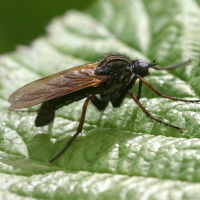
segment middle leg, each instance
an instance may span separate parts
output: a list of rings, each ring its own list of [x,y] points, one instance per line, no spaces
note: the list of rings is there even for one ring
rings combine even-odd
[[[169,126],[173,128],[178,129],[180,132],[182,129],[183,128],[176,126],[172,125],[161,120],[152,116],[151,115],[140,102],[133,94],[129,89],[128,92],[128,93],[137,104],[142,110],[146,115],[148,117],[154,120],[167,126]]]

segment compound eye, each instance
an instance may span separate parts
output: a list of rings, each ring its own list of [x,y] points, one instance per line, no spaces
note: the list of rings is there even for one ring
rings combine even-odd
[[[134,72],[138,75],[142,77],[144,77],[150,74],[149,71],[149,67],[148,63],[145,62],[141,60],[137,61],[136,61],[134,65]]]

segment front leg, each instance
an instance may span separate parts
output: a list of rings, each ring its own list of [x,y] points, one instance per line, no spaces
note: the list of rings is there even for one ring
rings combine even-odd
[[[185,99],[174,97],[168,96],[163,94],[148,82],[142,77],[141,77],[138,75],[136,75],[139,80],[140,78],[140,82],[141,81],[145,84],[159,96],[163,98],[172,99],[170,100],[179,101],[186,102],[195,103],[200,102],[200,100],[191,100]]]
[[[141,96],[142,85],[142,81],[140,80],[139,79],[139,83],[137,95],[137,99],[139,100]]]

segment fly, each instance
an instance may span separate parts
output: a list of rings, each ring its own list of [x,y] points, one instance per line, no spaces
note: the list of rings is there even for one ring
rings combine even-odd
[[[55,111],[60,108],[76,101],[86,98],[83,107],[80,121],[76,132],[57,155],[48,162],[51,163],[61,155],[72,143],[82,131],[86,112],[89,101],[100,111],[103,111],[107,106],[110,101],[112,105],[115,108],[120,106],[127,95],[130,95],[131,97],[148,117],[158,122],[181,131],[182,128],[165,122],[152,116],[139,101],[141,96],[142,84],[145,84],[159,96],[176,101],[191,102],[191,103],[200,102],[200,100],[188,100],[164,95],[143,78],[149,75],[149,68],[153,68],[157,70],[170,70],[184,65],[190,62],[190,60],[174,66],[158,67],[155,62],[148,63],[142,60],[131,60],[124,56],[120,55],[108,55],[99,61],[78,66],[32,82],[18,89],[10,96],[8,100],[11,104],[10,109],[14,110],[28,107],[42,103],[38,111],[35,121],[35,127],[41,127],[50,124],[55,119]],[[139,80],[139,84],[136,97],[131,91],[135,84],[136,80]]]

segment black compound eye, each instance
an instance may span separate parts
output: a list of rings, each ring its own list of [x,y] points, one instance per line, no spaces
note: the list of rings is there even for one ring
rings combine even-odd
[[[139,60],[135,62],[134,65],[134,73],[142,77],[144,77],[150,74],[149,71],[149,67],[148,63],[145,62],[141,60]]]
[[[139,60],[138,63],[140,67],[144,68],[148,66],[149,65],[145,62],[141,60]]]

